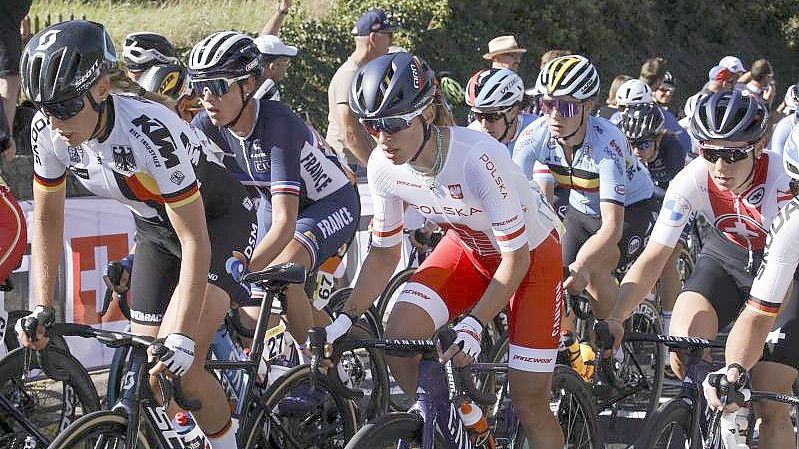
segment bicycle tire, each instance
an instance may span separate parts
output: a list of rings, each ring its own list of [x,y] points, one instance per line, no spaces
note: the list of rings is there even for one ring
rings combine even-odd
[[[383,292],[376,302],[377,315],[380,319],[383,326],[385,325],[387,318],[388,306],[394,296],[394,295],[399,288],[407,282],[416,270],[416,268],[406,268],[392,276]]]
[[[346,449],[373,449],[398,448],[397,440],[404,440],[407,449],[421,447],[423,420],[418,414],[405,412],[394,412],[383,416],[361,428],[346,445]]]
[[[93,433],[100,433],[103,435],[111,436],[124,441],[126,437],[128,422],[127,416],[111,411],[104,410],[91,413],[80,418],[72,424],[54,439],[48,449],[71,449],[79,442]],[[136,449],[151,449],[153,446],[142,430],[138,429]],[[125,447],[124,442],[116,447]],[[98,445],[87,445],[84,447],[93,447]]]
[[[109,368],[106,391],[106,396],[104,400],[105,404],[105,408],[110,409],[115,405],[120,398],[124,379],[127,371],[126,366],[126,362],[131,348],[126,346],[122,346],[115,349]]]
[[[51,438],[60,433],[79,417],[88,413],[100,410],[100,400],[91,378],[86,369],[72,355],[52,343],[37,354],[24,348],[18,348],[10,352],[0,360],[0,393],[16,405],[43,434]],[[44,361],[47,367],[46,376],[41,372],[29,381],[23,380],[23,376],[29,376],[42,368],[40,361]],[[27,357],[29,371],[25,370]],[[61,390],[55,385],[60,382]],[[54,403],[56,395],[58,403]],[[50,417],[56,421],[50,422]]]
[[[676,398],[660,406],[645,426],[639,441],[634,447],[651,449],[649,448],[666,449],[672,447],[695,447],[694,443],[685,444],[684,438],[690,440],[692,416],[691,407],[682,398]],[[679,432],[674,435],[673,430]]]
[[[308,417],[296,411],[283,409],[285,402],[294,393],[298,392],[297,386],[310,385],[311,375],[310,366],[302,365],[293,368],[285,373],[266,390],[262,397],[255,401],[248,410],[254,418],[245,421],[247,431],[239,438],[239,447],[243,449],[252,449],[268,447],[272,449],[337,448],[343,448],[348,440],[354,435],[358,424],[357,410],[353,401],[337,397],[331,393],[326,377],[322,375],[317,377],[317,389],[324,391],[327,395],[318,406],[307,405]],[[331,399],[337,413],[341,416],[340,423],[336,422],[335,428],[309,428],[322,419],[329,418]],[[313,436],[317,436],[317,441],[303,441]],[[305,392],[310,396],[317,390]]]

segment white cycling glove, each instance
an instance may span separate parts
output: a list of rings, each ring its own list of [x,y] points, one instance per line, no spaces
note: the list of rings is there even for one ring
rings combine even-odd
[[[177,333],[170,333],[162,343],[154,343],[153,345],[161,345],[167,351],[159,351],[157,348],[154,352],[158,358],[158,361],[163,362],[172,374],[179,377],[185,374],[193,364],[195,355],[195,342],[190,337]],[[163,352],[163,354],[158,354],[158,352]]]
[[[456,324],[453,329],[456,333],[456,337],[453,344],[460,346],[462,352],[476,360],[481,351],[481,338],[483,327],[479,321],[471,315],[467,315]]]
[[[334,321],[329,325],[325,327],[326,337],[327,344],[331,344],[342,336],[346,334],[353,325],[353,321],[351,317],[345,313],[340,313]]]

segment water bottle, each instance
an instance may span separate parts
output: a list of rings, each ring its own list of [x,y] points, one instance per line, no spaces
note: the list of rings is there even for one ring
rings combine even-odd
[[[741,408],[735,412],[722,414],[719,423],[719,429],[721,434],[725,449],[750,449],[746,443],[748,428],[748,422],[749,408]]]
[[[470,436],[474,448],[492,449],[496,449],[496,443],[494,438],[490,431],[488,423],[486,419],[478,405],[468,400],[461,403],[458,409],[458,412]]]
[[[561,339],[562,345],[565,349],[571,366],[579,375],[585,379],[590,378],[586,376],[587,370],[582,357],[580,344],[573,332],[569,331],[562,332]]]
[[[596,355],[594,350],[592,346],[588,343],[580,343],[579,347],[580,349],[580,358],[582,359],[585,369],[584,378],[587,380],[593,377],[595,371],[596,359]]]
[[[173,427],[183,442],[186,449],[205,449],[207,445],[207,441],[205,435],[197,425],[189,413],[181,411],[176,414],[173,420]]]

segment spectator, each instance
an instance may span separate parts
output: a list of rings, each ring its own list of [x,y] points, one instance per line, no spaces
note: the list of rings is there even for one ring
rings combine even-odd
[[[496,37],[488,43],[488,53],[484,54],[482,58],[491,61],[491,68],[506,68],[517,72],[522,58],[522,54],[527,52],[526,48],[521,48],[517,42],[515,36],[509,35]]]
[[[291,63],[291,59],[297,55],[298,51],[297,47],[291,46],[284,44],[280,38],[274,35],[262,35],[257,38],[254,41],[262,55],[262,62],[263,70],[262,75],[264,79],[271,79],[274,83],[270,83],[264,82],[254,95],[254,98],[259,99],[263,97],[276,101],[280,101],[280,93],[275,83],[280,82],[285,77],[287,70]]]
[[[747,70],[744,66],[742,62],[738,57],[732,56],[725,56],[719,61],[718,65],[725,68],[731,72],[734,76],[735,80],[734,82],[740,82],[744,83],[749,81],[749,75],[744,76]]]
[[[657,90],[660,86],[665,78],[667,62],[663,57],[654,57],[646,60],[642,65],[638,78],[648,84],[653,91]]]
[[[151,32],[135,32],[127,35],[123,48],[123,54],[128,75],[133,81],[137,81],[146,70],[155,65],[164,64],[177,64],[179,63],[174,46],[166,37],[160,34]]]
[[[265,25],[259,35],[259,36],[270,35],[277,35],[285,17],[288,13],[290,7],[292,3],[292,0],[280,0],[276,7],[275,13]]]
[[[730,90],[734,88],[738,75],[734,72],[723,66],[717,65],[710,70],[708,74],[708,82],[700,92],[701,93],[716,93],[725,90]]]
[[[610,119],[616,111],[617,109],[616,95],[619,87],[631,78],[630,76],[622,74],[623,75],[617,75],[613,80],[610,86],[607,99],[605,100],[606,105],[601,107],[596,111],[595,115],[603,118]]]
[[[20,84],[19,67],[22,45],[20,31],[21,22],[28,13],[33,0],[5,0],[0,3],[0,101],[0,121],[4,121],[0,128],[6,127],[7,133],[6,143],[0,142],[0,152],[7,161],[12,160],[16,154],[16,146],[13,135],[13,127]]]
[[[552,49],[545,52],[541,57],[540,66],[539,68],[541,69],[550,61],[555,59],[559,57],[575,54],[572,50],[564,49]]]
[[[673,75],[668,71],[666,71],[664,79],[659,88],[653,91],[653,98],[657,104],[665,110],[668,110],[673,98],[675,87]]]
[[[375,145],[375,141],[360,124],[349,108],[349,94],[352,78],[359,67],[387,52],[392,43],[392,34],[397,27],[391,24],[382,10],[374,9],[365,12],[359,19],[353,29],[356,48],[349,58],[339,67],[332,79],[328,89],[329,116],[326,140],[343,159],[354,169],[357,165],[365,167],[370,154]]]
[[[751,80],[744,87],[771,108],[776,92],[773,76],[773,69],[770,63],[765,59],[759,59],[753,62],[750,72],[751,76]]]

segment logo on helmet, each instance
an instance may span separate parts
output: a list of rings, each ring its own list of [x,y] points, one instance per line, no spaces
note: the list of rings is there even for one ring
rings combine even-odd
[[[43,51],[55,44],[57,38],[57,34],[62,30],[50,30],[45,33],[39,38],[39,43],[35,50],[36,51]]]
[[[419,62],[414,59],[409,67],[410,67],[412,81],[414,89],[420,89],[421,82],[420,69],[417,65]]]

